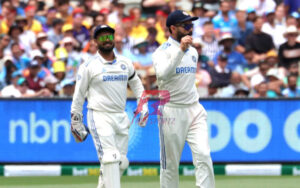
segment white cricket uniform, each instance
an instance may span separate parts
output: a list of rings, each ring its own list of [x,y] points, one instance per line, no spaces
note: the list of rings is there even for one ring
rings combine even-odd
[[[143,85],[138,77],[135,73],[132,62],[128,59],[122,56],[116,56],[116,58],[113,62],[109,62],[102,58],[98,52],[97,55],[88,59],[87,61],[80,66],[77,75],[76,85],[71,108],[71,112],[82,114],[82,109],[86,97],[88,101],[87,109],[88,107],[88,126],[94,142],[101,165],[101,172],[106,173],[102,168],[103,164],[120,163],[120,176],[128,165],[128,161],[126,157],[128,146],[128,135],[130,122],[125,111],[125,108],[127,96],[127,84],[129,84],[135,95],[139,100],[144,90]],[[102,187],[104,181],[100,173],[98,187]],[[116,173],[115,171],[111,172],[107,169],[107,173]],[[109,185],[104,185],[107,187],[112,187]]]
[[[179,180],[178,169],[183,148],[186,140],[192,150],[193,158],[193,163],[195,167],[196,186],[203,188],[215,188],[214,175],[210,153],[210,149],[208,141],[208,133],[206,120],[207,114],[204,108],[199,102],[199,98],[195,84],[195,78],[197,66],[198,54],[195,48],[189,47],[184,53],[180,47],[180,43],[170,37],[167,42],[161,45],[154,53],[152,57],[154,66],[156,73],[159,90],[168,90],[170,97],[165,105],[159,107],[161,113],[158,117],[160,134],[161,160],[161,176],[160,180],[161,188],[178,188],[179,184]],[[166,95],[160,97],[168,97]]]

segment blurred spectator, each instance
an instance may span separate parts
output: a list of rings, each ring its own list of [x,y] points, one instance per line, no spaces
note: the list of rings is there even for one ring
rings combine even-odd
[[[257,85],[263,81],[265,81],[266,74],[270,67],[269,68],[269,64],[264,61],[260,61],[258,64],[258,67],[255,68],[249,71],[248,71],[241,76],[242,80],[245,85],[246,86],[250,89],[255,87]]]
[[[94,17],[94,25],[98,26],[96,25],[102,25],[106,23],[105,16],[102,14],[100,13]]]
[[[167,1],[163,0],[142,0],[142,9],[143,13],[147,14],[149,16],[154,16],[154,13],[158,10],[163,6],[167,4]]]
[[[13,63],[17,68],[18,69],[22,69],[20,70],[27,68],[28,65],[30,60],[23,52],[23,51],[18,43],[13,43],[11,46],[11,52],[13,59]]]
[[[40,48],[42,47],[42,43],[48,40],[48,35],[46,33],[42,32],[41,32],[37,34],[36,37],[36,44],[37,48],[41,49]]]
[[[148,32],[145,26],[144,27],[141,21],[141,10],[137,7],[135,7],[130,10],[130,16],[133,18],[132,23],[133,24],[130,32],[130,36],[135,39],[137,39],[141,38],[146,39],[148,35]]]
[[[0,34],[0,59],[2,59],[3,58],[5,53],[7,54],[9,50],[9,45],[11,40],[9,35],[5,34]]]
[[[62,32],[64,37],[72,37],[73,39],[73,29],[74,29],[72,24],[64,24],[62,28]]]
[[[297,87],[300,87],[300,80],[299,67],[299,63],[295,61],[296,62],[292,62],[288,68],[287,75],[294,75],[298,77],[297,82]],[[283,80],[286,85],[288,84],[288,80],[286,76]]]
[[[149,43],[145,39],[141,38],[142,39],[137,39],[134,46],[138,51],[138,53],[133,55],[133,60],[135,69],[142,75],[142,77],[146,76],[148,69],[152,67],[152,53],[147,51],[147,50]]]
[[[197,50],[198,54],[198,64],[200,65],[199,69],[200,68],[203,70],[209,71],[209,67],[208,63],[209,59],[206,55],[203,55],[202,50],[203,44],[201,39],[199,38],[193,38],[193,47]]]
[[[59,81],[60,83],[63,79],[64,81],[64,79],[66,75],[66,67],[65,62],[61,61],[57,61],[53,63],[53,72],[55,76]]]
[[[194,24],[193,31],[193,38],[198,38],[202,36],[204,32],[203,31],[203,26],[205,22],[209,21],[209,18],[207,17],[205,17],[205,11],[203,2],[199,1],[201,0],[196,0],[195,2],[194,0],[193,9],[192,7],[193,16],[195,16],[199,18],[192,23]]]
[[[149,34],[148,35],[147,40],[149,44],[148,45],[147,51],[153,53],[159,46],[160,45],[156,39],[157,34],[157,30],[153,27],[151,27],[147,29]]]
[[[199,38],[194,38],[193,41],[193,46],[197,51],[199,56],[198,59],[197,65],[196,80],[196,84],[199,96],[202,97],[207,97],[208,95],[208,87],[209,85],[212,81],[211,77],[208,71],[209,69],[207,62],[208,62],[208,57],[203,55],[202,54],[202,46],[201,39]]]
[[[207,56],[209,59],[209,61],[212,61],[215,55],[219,50],[218,42],[215,35],[214,30],[213,23],[211,22],[205,22],[203,26],[203,29],[204,33],[201,39],[202,39],[203,46],[202,49],[203,55]],[[213,67],[213,62],[212,65]]]
[[[71,11],[72,13],[72,7],[70,7],[69,2],[69,0],[56,0],[55,3],[55,7],[58,11],[57,17],[63,19],[64,19],[66,24],[72,24],[72,16]]]
[[[288,68],[289,67],[291,62],[296,61],[300,61],[300,42],[299,44],[296,40],[299,34],[299,33],[296,27],[294,26],[288,26],[284,34],[285,38],[286,36],[287,41],[279,47],[279,66],[284,66],[282,67]]]
[[[75,8],[73,12],[73,36],[79,43],[81,47],[85,46],[87,42],[88,42],[90,38],[88,29],[82,24],[83,22],[83,10],[79,8]]]
[[[50,74],[51,75],[46,76],[44,80],[43,79],[44,88],[48,89],[50,93],[50,96],[58,96],[59,88],[59,80],[54,76]]]
[[[228,57],[227,54],[223,53],[218,56],[218,62],[216,66],[210,70],[210,74],[212,79],[212,83],[216,86],[214,87],[220,88],[228,86],[230,84],[230,80],[232,72],[231,70],[227,68],[228,61]]]
[[[64,80],[60,83],[60,87],[62,88],[59,94],[60,97],[72,97],[74,93],[75,89],[75,82],[74,80],[66,79]]]
[[[238,10],[236,13],[236,17],[238,22],[238,26],[235,28],[234,28],[232,32],[235,37],[237,41],[237,43],[236,50],[241,53],[244,53],[246,44],[245,43],[246,39],[253,31],[253,23],[249,21],[247,21],[247,16],[246,11],[242,10]]]
[[[33,90],[37,92],[37,91],[41,90],[43,86],[42,81],[43,83],[43,78],[39,77],[39,75],[38,75],[41,69],[41,67],[38,61],[34,60],[30,62],[28,70],[29,70],[29,72],[28,76],[25,77],[28,84],[28,87]]]
[[[170,12],[169,7],[165,6],[164,5],[161,9],[156,11],[156,22],[155,27],[158,33],[157,34],[156,40],[161,44],[167,41],[167,37],[165,35],[165,30],[167,29],[166,25],[166,21],[167,17]]]
[[[29,29],[26,29],[27,25],[28,22],[26,18],[21,16],[18,16],[16,19],[17,27],[18,25],[21,29],[18,30],[22,33],[18,34],[19,42],[19,44],[22,45],[23,49],[24,49],[26,54],[28,55],[32,49],[36,48],[36,44],[35,46],[36,40],[36,36],[34,32]],[[13,38],[15,38],[14,36]]]
[[[25,28],[27,30],[29,30],[37,34],[38,33],[42,31],[42,27],[41,23],[37,20],[35,19],[36,11],[36,7],[34,6],[28,6],[25,8],[25,12],[27,24]]]
[[[230,14],[230,8],[231,10],[230,3],[228,0],[225,0],[220,2],[220,8],[221,12],[216,16],[214,17],[212,21],[217,32],[217,35],[219,35],[219,33],[223,31],[228,32],[232,32],[232,29],[235,29],[238,25],[238,24],[237,20],[234,14]]]
[[[50,7],[47,12],[46,17],[46,23],[42,24],[42,28],[44,32],[48,32],[53,26],[54,28],[54,20],[56,20],[57,11],[55,7]]]
[[[1,13],[0,18],[1,20],[9,13],[12,8],[13,10],[13,6],[11,0],[2,0],[1,3]]]
[[[276,4],[274,1],[275,0],[253,0],[249,1],[244,1],[245,4],[243,5],[246,7],[250,7],[255,9],[258,16],[264,16],[266,12],[270,11],[271,10],[275,10]]]
[[[298,76],[293,74],[288,76],[288,88],[287,88],[282,91],[282,95],[286,97],[300,97],[300,88],[298,85],[297,87],[297,82]]]
[[[264,98],[268,97],[267,95],[268,87],[267,83],[263,81],[264,82],[260,82],[256,87],[256,91],[254,95],[253,94],[253,98]]]
[[[220,97],[234,97],[235,95],[242,96],[247,96],[249,94],[249,90],[248,89],[242,82],[240,74],[236,72],[232,72],[230,80],[230,84],[226,87],[223,88],[220,94]]]
[[[286,23],[285,9],[283,4],[278,4],[280,5],[276,6],[275,15],[275,24],[277,25],[284,26],[284,28],[286,24],[285,21]]]
[[[273,50],[269,51],[266,55],[266,57],[265,62],[269,64],[269,68],[273,70],[274,72],[275,70],[277,75],[281,80],[285,77],[286,73],[286,69],[282,67],[278,67],[279,61],[278,56],[275,50]]]
[[[113,24],[114,25],[120,24],[124,16],[124,10],[125,4],[123,3],[121,3],[117,1],[113,1],[113,9],[111,13],[109,14],[108,18],[108,22]]]
[[[9,32],[11,26],[14,24],[16,16],[16,10],[12,8],[10,2],[8,1],[4,1],[3,4],[2,13],[6,13],[1,15],[3,16],[3,18],[1,22],[1,27],[0,32],[6,34]]]
[[[280,77],[277,69],[272,68],[270,69],[269,69],[266,75],[266,80],[268,84],[268,91],[267,93],[268,97],[276,97],[281,96],[281,88],[285,87],[284,86],[283,81]]]
[[[281,25],[277,25],[275,22],[275,12],[272,10],[266,13],[267,22],[264,23],[261,30],[263,30],[261,31],[268,34],[271,36],[275,46],[278,49],[281,44],[285,42],[283,35],[285,28],[285,27]]]
[[[98,47],[96,42],[94,40],[90,40],[89,45],[88,51],[82,54],[82,58],[83,62],[86,62],[89,58],[97,56]],[[115,42],[116,44],[116,41]]]
[[[255,21],[257,17],[256,10],[254,8],[250,7],[248,7],[247,10],[247,21],[254,23],[254,21]]]
[[[2,60],[1,58],[0,65],[0,89],[1,89],[5,86],[12,83],[11,82],[12,73],[17,70],[16,66],[13,64],[13,60],[11,56],[10,55],[6,55]]]
[[[297,28],[298,22],[297,24],[297,19],[294,17],[290,15],[288,17],[287,15],[286,22],[286,28],[290,26],[296,26]]]
[[[221,39],[219,42],[219,44],[223,46],[223,50],[219,51],[215,56],[214,58],[214,62],[215,66],[218,62],[218,59],[221,53],[222,54],[226,54],[228,57],[227,64],[227,68],[228,68],[232,71],[239,72],[241,75],[243,72],[244,65],[245,67],[247,63],[243,55],[233,49],[234,48],[233,45],[235,40],[230,32],[225,34],[223,34]]]
[[[284,0],[285,10],[286,8],[286,13],[289,14],[293,12],[299,11],[300,7],[300,1],[296,0]]]
[[[114,51],[116,55],[121,55],[126,57],[132,60],[133,60],[133,55],[129,49],[127,48],[122,47],[124,46],[124,44],[122,38],[123,37],[119,35],[115,35],[115,47]]]
[[[80,6],[84,11],[83,11],[88,20],[94,20],[92,19],[97,16],[99,12],[94,10],[93,9],[93,4],[94,0],[81,0],[80,3],[79,7]],[[89,22],[91,21],[87,21]]]
[[[52,22],[52,27],[47,32],[48,39],[56,46],[59,44],[59,40],[60,42],[63,38],[63,34],[62,32],[63,22],[64,24],[63,20],[59,19],[54,19]]]
[[[254,30],[246,39],[246,49],[248,50],[252,50],[255,52],[254,57],[254,62],[258,62],[262,60],[264,60],[265,56],[265,52],[266,54],[267,52],[275,47],[271,36],[261,31],[264,22],[262,18],[261,17],[257,17],[254,23]]]

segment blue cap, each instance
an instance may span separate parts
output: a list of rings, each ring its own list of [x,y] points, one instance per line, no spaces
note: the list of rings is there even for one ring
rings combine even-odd
[[[175,24],[181,23],[187,21],[193,21],[198,19],[198,17],[193,17],[191,16],[187,13],[181,10],[176,10],[171,13],[170,13],[168,17],[167,16],[166,26],[169,27],[172,25],[177,25]]]
[[[268,16],[270,14],[274,14],[275,12],[275,10],[273,9],[269,9],[271,10],[268,10],[264,13]]]
[[[99,34],[104,31],[106,31],[110,32],[114,34],[115,32],[115,30],[109,26],[107,25],[98,25],[94,31],[94,39],[96,39],[98,35]]]
[[[247,12],[248,14],[253,12],[257,12],[256,11],[253,7],[249,7],[247,10]]]
[[[27,80],[23,77],[20,77],[17,81],[17,85],[21,85]]]
[[[22,71],[20,70],[16,70],[18,71],[14,71],[11,76],[13,78],[17,77],[18,76],[22,76]]]
[[[300,14],[297,12],[293,12],[292,11],[291,16],[297,19],[299,19],[300,18]]]
[[[75,83],[74,79],[63,79],[65,80],[61,81],[60,85],[62,89],[63,88],[66,86],[70,86],[75,85]]]

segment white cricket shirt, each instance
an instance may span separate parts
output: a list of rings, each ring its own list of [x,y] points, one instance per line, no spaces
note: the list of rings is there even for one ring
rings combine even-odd
[[[154,53],[152,57],[157,79],[159,90],[167,90],[170,95],[170,99],[169,103],[177,104],[181,104],[185,105],[195,103],[199,98],[195,83],[198,57],[198,54],[195,48],[190,47],[184,52],[181,50],[179,42],[169,37],[168,41],[161,45]]]
[[[144,90],[143,86],[141,82],[138,77],[135,73],[133,65],[131,61],[125,57],[121,56],[116,56],[115,60],[111,62],[107,61],[97,52],[97,55],[90,58],[84,63],[80,66],[77,74],[75,92],[73,98],[71,109],[71,113],[76,112],[82,114],[82,110],[84,102],[86,97],[88,101],[88,108],[99,111],[110,112],[124,112],[126,103],[127,95],[127,84],[129,80],[130,86],[138,99],[141,96]],[[131,82],[135,84],[130,83]]]

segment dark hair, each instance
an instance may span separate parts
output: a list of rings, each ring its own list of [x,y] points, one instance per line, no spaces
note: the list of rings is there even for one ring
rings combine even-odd
[[[63,6],[61,5],[69,4],[69,0],[57,0],[58,7],[59,6]]]
[[[298,76],[299,75],[293,74],[289,74],[287,78],[288,82],[290,79],[290,78],[295,77],[297,80]]]
[[[11,1],[12,0],[2,0],[1,2],[1,6],[2,5],[7,2],[10,2],[8,3],[12,4]]]
[[[157,29],[153,27],[149,27],[151,28],[148,28],[148,31],[149,35],[157,35]]]
[[[263,17],[259,16],[256,16],[253,21],[254,24],[257,20],[260,20],[258,19],[264,20]]]
[[[11,49],[15,46],[19,46],[20,47],[19,43],[15,42],[11,44]]]
[[[206,21],[205,23],[204,21],[203,27],[207,25],[213,25],[213,22],[211,21]]]

